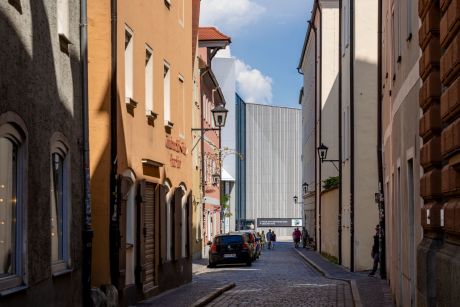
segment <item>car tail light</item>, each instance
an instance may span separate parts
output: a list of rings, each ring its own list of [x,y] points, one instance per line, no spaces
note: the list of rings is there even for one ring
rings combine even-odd
[[[249,249],[249,244],[247,243],[243,243],[242,248],[243,249]]]
[[[217,253],[217,245],[213,243],[211,246],[211,252],[213,253]]]

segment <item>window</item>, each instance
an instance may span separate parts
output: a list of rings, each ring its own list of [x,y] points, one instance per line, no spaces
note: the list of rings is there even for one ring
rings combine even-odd
[[[145,73],[145,101],[146,115],[150,116],[152,114],[153,110],[153,62],[152,49],[150,49],[147,45],[146,52]]]
[[[345,54],[345,49],[349,46],[350,40],[350,7],[349,0],[345,0],[343,6],[342,27],[342,35],[343,33],[342,40],[342,52],[344,56]]]
[[[133,31],[126,27],[125,30],[125,47],[124,58],[125,80],[125,93],[126,103],[130,105],[133,98]]]
[[[413,5],[412,1],[414,0],[407,0],[407,41],[410,41],[412,38],[412,25]]]
[[[174,226],[174,203],[172,199],[173,197],[173,190],[168,182],[169,181],[165,182],[166,193],[166,205],[165,203],[166,209],[166,260],[171,261],[174,254],[174,232],[173,234]]]
[[[23,158],[23,143],[24,139],[12,125],[6,123],[0,127],[0,232],[0,290],[15,287],[21,285],[23,273],[23,257],[25,253],[23,249],[23,229],[25,228],[22,211],[24,207],[22,193],[25,184],[21,181],[25,178],[23,171],[25,162]]]
[[[178,80],[179,78],[178,100],[178,104],[181,108],[182,118],[182,127],[181,131],[183,136],[185,136],[185,127],[186,115],[185,104],[184,81],[184,77],[181,75],[179,75]]]
[[[396,2],[397,8],[397,19],[398,17],[397,23],[398,27],[397,40],[397,53],[398,51],[397,57],[397,61],[398,63],[401,62],[401,22],[402,24],[401,15],[401,5],[400,1],[398,1]]]
[[[53,273],[67,269],[69,264],[69,222],[70,202],[69,165],[68,148],[62,142],[58,141],[53,146],[51,156],[51,174],[50,197],[51,215],[50,219],[51,227],[51,255],[52,269]]]
[[[184,0],[178,0],[179,3],[176,5],[178,5],[177,9],[178,13],[178,17],[179,23],[183,28],[184,24],[184,13],[185,9],[184,5]]]
[[[393,40],[392,38],[392,70],[393,80],[397,79],[396,78],[396,70],[395,72],[396,64],[396,60],[397,62],[396,55],[396,47],[397,41],[396,43],[397,36],[395,30],[396,30],[394,10],[393,9],[391,18],[392,20],[391,26],[392,28],[391,32]]]
[[[188,236],[188,205],[187,200],[188,196],[186,187],[183,185],[180,186],[184,194],[182,198],[181,205],[181,223],[182,227],[181,228],[182,243],[181,250],[181,256],[184,258],[188,256],[187,248],[189,243]]]
[[[69,14],[69,0],[57,0],[57,28],[59,36],[60,39],[67,44],[70,43],[70,39]]]
[[[164,115],[165,125],[169,126],[171,121],[171,116],[170,95],[171,97],[170,88],[170,66],[165,61],[164,66]]]

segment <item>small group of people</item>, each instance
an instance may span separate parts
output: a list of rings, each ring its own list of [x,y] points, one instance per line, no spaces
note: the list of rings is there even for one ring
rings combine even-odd
[[[276,242],[276,236],[275,232],[270,229],[269,230],[265,236],[264,230],[263,232],[262,230],[261,238],[263,238],[264,242],[263,241],[262,248],[266,247],[265,246],[265,237],[268,244],[268,249],[274,249],[274,242]]]
[[[296,248],[299,247],[300,241],[301,240],[302,240],[303,246],[303,248],[306,248],[309,238],[308,232],[304,226],[301,232],[299,229],[300,228],[296,228],[292,234],[292,237]]]

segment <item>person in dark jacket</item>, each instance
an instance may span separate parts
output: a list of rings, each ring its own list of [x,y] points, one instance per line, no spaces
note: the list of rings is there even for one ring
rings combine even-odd
[[[371,257],[373,258],[373,268],[369,276],[374,276],[377,270],[378,265],[380,260],[379,247],[379,233],[380,229],[379,225],[376,225],[375,230],[375,234],[373,238],[374,240],[371,253]]]

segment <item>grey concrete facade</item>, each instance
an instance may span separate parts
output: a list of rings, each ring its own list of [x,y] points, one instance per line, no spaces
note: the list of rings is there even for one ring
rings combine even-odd
[[[15,202],[17,215],[15,220],[17,233],[15,251],[18,262],[12,273],[0,275],[0,306],[77,306],[82,304],[81,287],[82,244],[81,240],[83,199],[82,186],[82,123],[81,78],[79,25],[80,11],[80,0],[69,0],[65,13],[60,9],[60,14],[67,14],[68,28],[64,36],[58,28],[58,16],[57,1],[0,1],[0,35],[2,42],[0,49],[0,138],[9,138],[6,128],[16,132],[20,137],[15,139],[18,150],[17,188]],[[66,228],[68,247],[64,246],[67,254],[63,268],[57,270],[52,260],[52,216],[51,203],[53,187],[51,180],[51,155],[58,142],[65,148],[65,177],[68,196],[65,206],[68,216],[63,222]],[[15,276],[20,279],[20,284],[8,287],[8,280]]]
[[[242,103],[245,115],[242,121],[237,120],[237,125],[241,127],[238,137],[244,134],[244,167],[238,171],[244,170],[245,174],[244,191],[244,197],[238,200],[237,206],[242,206],[243,218],[257,222],[257,218],[302,218],[302,208],[300,204],[294,204],[293,195],[300,195],[301,185],[301,128],[301,110],[299,109],[247,103]],[[284,236],[291,236],[293,228],[275,228],[278,238]],[[258,228],[257,231],[268,230],[264,228]]]

